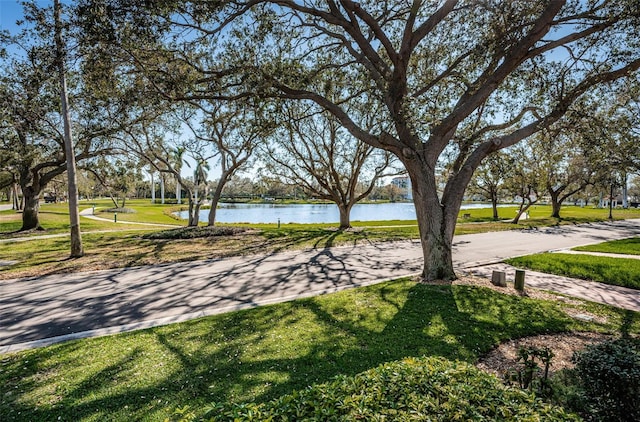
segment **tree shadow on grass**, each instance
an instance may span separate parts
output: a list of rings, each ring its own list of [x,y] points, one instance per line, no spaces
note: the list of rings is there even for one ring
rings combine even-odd
[[[504,339],[543,332],[567,330],[570,323],[568,317],[553,305],[496,293],[488,289],[447,285],[431,286],[402,281],[371,286],[363,289],[257,308],[145,331],[148,350],[121,351],[116,361],[74,385],[64,395],[60,408],[54,410],[46,406],[34,407],[26,396],[8,403],[16,420],[80,419],[100,417],[123,420],[164,419],[173,409],[187,405],[196,410],[213,401],[266,401],[316,383],[325,382],[340,374],[353,375],[383,363],[411,356],[431,355],[472,362]],[[175,368],[151,383],[136,388],[136,376],[168,362]],[[80,353],[79,344],[91,348],[110,340],[98,339],[97,343],[70,343],[54,347],[61,353]],[[143,355],[172,355],[170,360],[159,360],[150,364]],[[129,333],[114,339],[125,344],[136,333]],[[49,368],[40,367],[28,374],[30,379]],[[0,413],[7,411],[7,403],[2,403]]]
[[[634,325],[640,323],[640,313],[629,310],[622,310],[623,314],[622,317],[622,321],[620,329],[621,336],[624,338],[629,338],[631,334],[631,330]]]
[[[315,228],[303,229],[298,228],[294,229],[283,229],[275,231],[268,231],[263,233],[264,238],[267,239],[268,243],[272,247],[274,252],[279,252],[306,245],[312,246],[315,248],[321,248],[333,246],[335,239],[341,232],[329,230],[324,228]]]

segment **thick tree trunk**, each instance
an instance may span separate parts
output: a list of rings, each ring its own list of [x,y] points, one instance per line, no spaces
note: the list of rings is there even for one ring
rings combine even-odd
[[[208,226],[214,226],[216,221],[217,206],[219,202],[225,185],[230,175],[223,172],[215,189],[212,195],[210,212],[208,218]]]
[[[345,230],[351,228],[350,221],[350,214],[353,204],[344,204],[338,203],[337,205],[339,210],[340,222],[339,230]]]
[[[491,193],[491,198],[493,213],[493,220],[498,220],[499,218],[497,205],[498,201],[497,193],[495,191]]]
[[[23,192],[24,207],[22,215],[22,226],[20,231],[25,231],[38,229],[42,229],[39,223],[39,206],[40,204],[39,200],[40,190],[37,190],[30,186],[26,188],[22,188]]]
[[[209,211],[208,222],[208,226],[212,226],[211,227],[215,226],[216,215],[218,202],[219,202],[219,198],[214,195],[213,196],[211,202],[211,207]]]
[[[551,217],[560,219],[561,218],[560,214],[561,206],[562,205],[560,201],[559,202],[557,196],[553,196],[551,197],[552,201],[552,212]]]
[[[561,189],[555,190],[550,186],[548,186],[547,191],[549,194],[551,201],[552,208],[552,212],[551,217],[560,219],[560,211],[562,202],[560,199]]]
[[[176,179],[176,196],[177,204],[181,204],[181,186],[179,180]]]
[[[456,218],[460,205],[446,209],[441,203],[437,193],[435,176],[419,169],[413,171],[408,168],[411,179],[413,196],[416,212],[424,261],[424,266],[421,276],[424,281],[441,280],[456,280],[452,259],[452,241]]]
[[[188,211],[188,226],[193,226],[192,221],[193,223],[193,201],[191,200],[189,200]]]
[[[220,200],[222,192],[222,188],[217,187],[213,194],[211,199],[210,210],[208,218],[208,226],[215,226],[216,220],[217,206]]]

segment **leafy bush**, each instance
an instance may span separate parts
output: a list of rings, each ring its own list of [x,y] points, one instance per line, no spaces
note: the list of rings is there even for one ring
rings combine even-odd
[[[186,239],[221,236],[227,236],[239,234],[248,230],[243,227],[215,226],[206,226],[208,227],[184,227],[168,230],[150,233],[143,236],[145,239],[162,240]]]
[[[510,371],[506,375],[508,385],[517,384],[523,389],[531,389],[535,386],[537,392],[546,395],[550,395],[549,376],[549,369],[554,353],[550,348],[546,347],[540,348],[532,346],[528,347],[521,346],[518,351],[517,360],[519,367]],[[544,366],[544,370],[541,369],[536,360],[537,358]]]
[[[177,199],[173,198],[165,198],[164,203],[165,205],[178,204],[178,203]],[[162,199],[155,199],[156,200],[151,203],[155,204],[163,204]]]
[[[126,207],[119,207],[115,208],[110,208],[99,211],[99,212],[106,213],[116,213],[114,212],[125,214],[129,214],[136,213],[136,210]]]
[[[312,386],[263,404],[213,404],[206,412],[205,419],[212,421],[356,421],[365,420],[369,421],[424,420],[438,421],[467,420],[480,421],[484,420],[551,421],[579,420],[577,416],[566,412],[561,408],[545,404],[529,392],[505,386],[494,376],[485,373],[466,363],[448,361],[444,358],[424,357],[388,363],[354,376],[342,376],[329,383]],[[184,421],[184,412],[180,412]]]
[[[576,366],[575,370],[584,392],[587,413],[595,420],[604,421],[640,421],[640,339],[632,339],[628,338],[610,341],[590,346],[583,351],[575,354],[574,359]]]

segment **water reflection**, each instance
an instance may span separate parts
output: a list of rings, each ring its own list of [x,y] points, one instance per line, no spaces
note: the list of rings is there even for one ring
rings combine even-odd
[[[339,223],[339,211],[335,204],[241,204],[221,203],[216,214],[216,221],[222,223],[277,223],[279,219],[281,223]],[[356,204],[353,208],[351,214],[351,221],[403,220],[416,220],[416,215],[413,203],[368,203],[366,204]],[[473,203],[471,204],[463,204],[462,209],[469,209],[490,208],[490,204],[482,203]],[[202,210],[200,214],[200,221],[207,222],[209,210]],[[184,219],[188,217],[187,211],[178,213],[180,217]]]

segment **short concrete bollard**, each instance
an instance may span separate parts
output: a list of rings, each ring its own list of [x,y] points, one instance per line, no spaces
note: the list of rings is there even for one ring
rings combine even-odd
[[[497,286],[506,287],[507,283],[506,282],[506,273],[503,271],[493,271],[492,274],[492,278],[491,280],[492,284],[496,285]]]
[[[516,270],[515,277],[515,281],[514,286],[516,290],[520,291],[524,291],[525,279],[525,271],[523,270]]]

